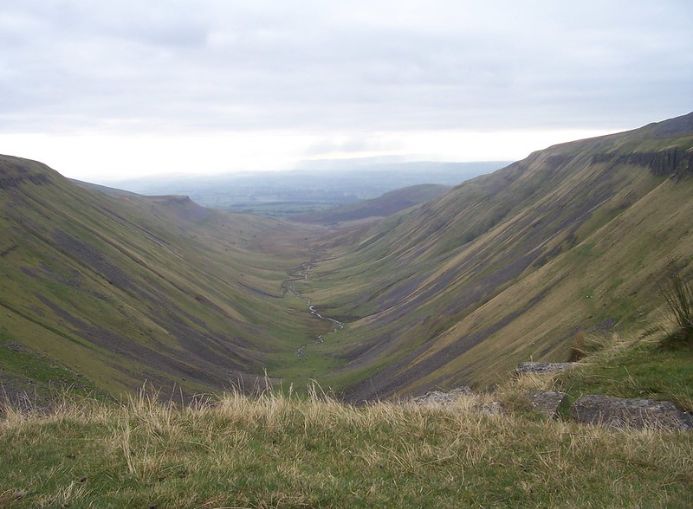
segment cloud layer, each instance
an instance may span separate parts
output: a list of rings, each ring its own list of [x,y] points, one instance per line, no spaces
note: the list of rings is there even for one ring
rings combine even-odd
[[[665,114],[684,113],[693,101],[693,5],[689,2],[560,2],[366,1],[344,2],[188,1],[116,2],[23,0],[0,7],[0,128],[4,130],[129,129],[369,129],[488,128],[543,127],[559,125],[599,127],[645,120]]]
[[[240,1],[212,0],[182,1],[0,0],[0,133],[109,133],[116,136],[241,131],[311,133],[316,138],[306,146],[306,157],[336,150],[356,152],[375,143],[372,133],[437,130],[602,129],[631,126],[687,112],[693,105],[693,3],[686,1],[485,1],[439,0],[417,1]]]

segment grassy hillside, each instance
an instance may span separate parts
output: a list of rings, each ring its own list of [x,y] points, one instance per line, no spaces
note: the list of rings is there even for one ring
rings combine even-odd
[[[180,386],[185,394],[218,390],[237,383],[247,388],[263,382],[266,371],[272,384],[287,387],[315,379],[354,400],[418,393],[430,388],[474,384],[485,387],[505,380],[519,360],[567,360],[576,337],[592,331],[624,336],[647,328],[660,319],[659,283],[673,267],[687,280],[693,275],[693,118],[692,114],[633,131],[549,147],[494,173],[468,181],[437,198],[378,221],[338,228],[282,222],[271,218],[221,212],[200,207],[185,196],[148,197],[73,183],[38,162],[0,156],[0,384],[9,395],[68,385],[109,395],[130,390],[147,381],[161,387]],[[416,188],[386,196],[367,210],[385,213],[388,206],[423,196],[431,190]],[[337,324],[319,317],[332,317],[347,325],[333,332]]]
[[[4,156],[0,156],[0,383],[9,394],[44,389],[49,385],[72,385],[111,394],[138,387],[146,380],[161,386],[179,385],[187,393],[220,389],[236,382],[252,386],[256,376],[291,364],[297,347],[327,328],[307,314],[304,302],[281,289],[288,269],[303,262],[309,255],[302,241],[311,230],[269,219],[215,212],[198,206],[185,197],[143,197],[129,193],[107,193],[80,188],[41,163]]]
[[[656,289],[673,261],[687,280],[693,275],[693,113],[633,131],[549,147],[492,174],[468,181],[440,198],[370,227],[345,231],[321,242],[324,256],[304,289],[323,312],[349,323],[339,336],[315,349],[334,352],[345,365],[327,380],[353,399],[382,397],[468,383],[490,384],[503,380],[520,359],[567,360],[575,336],[582,331],[626,332],[646,328],[664,302]]]
[[[388,192],[379,197],[329,209],[296,216],[292,216],[292,220],[308,223],[315,223],[330,224],[379,217],[385,217],[414,206],[435,199],[451,188],[447,186],[432,184],[422,184],[408,187]]]
[[[23,414],[11,412],[0,423],[0,504],[4,507],[383,507],[690,507],[691,463],[693,444],[688,433],[645,430],[617,431],[556,421],[543,421],[528,415],[483,415],[473,410],[479,396],[465,396],[446,408],[389,403],[352,407],[318,395],[303,400],[268,394],[256,399],[229,393],[210,404],[178,407],[142,397],[121,405],[69,399],[50,414]]]

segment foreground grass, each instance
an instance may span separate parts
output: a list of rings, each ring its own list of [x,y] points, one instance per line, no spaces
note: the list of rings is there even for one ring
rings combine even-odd
[[[65,403],[49,415],[27,415],[9,411],[0,422],[0,506],[21,507],[413,507],[690,507],[692,441],[690,433],[642,431],[617,432],[560,422],[543,422],[520,416],[483,416],[472,411],[473,397],[461,400],[454,406],[446,409],[382,403],[356,408],[320,396],[300,400],[272,394],[253,399],[230,393],[212,404],[178,408],[142,396],[122,405],[93,402]]]

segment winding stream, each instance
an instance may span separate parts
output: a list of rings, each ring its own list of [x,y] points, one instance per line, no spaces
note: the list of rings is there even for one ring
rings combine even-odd
[[[284,282],[283,286],[286,291],[301,299],[306,303],[308,312],[318,319],[332,323],[334,327],[332,332],[336,332],[344,328],[344,323],[333,318],[322,315],[311,302],[311,299],[301,294],[296,288],[295,281],[307,281],[309,272],[314,268],[314,260],[302,264],[298,267],[289,271],[289,277]],[[305,358],[306,352],[306,345],[302,345],[297,349],[296,354],[299,359]],[[318,343],[324,343],[327,335],[318,335],[315,340]]]

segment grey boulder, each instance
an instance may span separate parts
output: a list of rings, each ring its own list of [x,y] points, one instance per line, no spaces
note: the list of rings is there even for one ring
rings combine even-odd
[[[539,374],[561,372],[574,366],[576,363],[566,362],[557,363],[539,362],[521,362],[515,370],[517,374]]]
[[[566,397],[566,393],[555,391],[547,391],[543,392],[537,392],[530,394],[529,399],[533,410],[547,417],[552,418],[556,417],[559,407]]]

